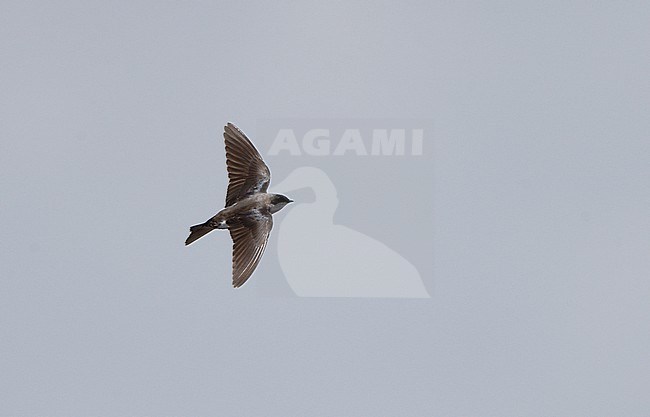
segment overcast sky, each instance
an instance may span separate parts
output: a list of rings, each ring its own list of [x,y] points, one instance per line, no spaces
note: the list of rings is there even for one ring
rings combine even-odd
[[[313,2],[262,2],[254,6],[206,1],[58,2],[0,2],[0,371],[0,416],[517,416],[646,416],[650,414],[650,279],[650,25],[648,2]],[[227,185],[221,133],[226,121],[236,122],[266,153],[273,139],[262,135],[262,121],[282,118],[398,118],[431,120],[435,130],[425,143],[425,159],[393,167],[405,178],[397,207],[409,201],[430,216],[422,225],[404,209],[385,223],[379,213],[365,219],[355,211],[355,195],[373,195],[372,161],[353,183],[341,184],[341,222],[389,244],[418,268],[432,298],[422,300],[388,299],[300,298],[292,295],[278,265],[276,240],[271,241],[258,271],[244,287],[233,291],[230,281],[230,239],[216,232],[185,249],[188,227],[220,210]],[[278,181],[291,170],[278,157],[271,167]],[[393,216],[396,211],[385,194],[378,205]],[[340,172],[353,169],[354,159],[344,160]],[[419,187],[409,182],[416,169]]]

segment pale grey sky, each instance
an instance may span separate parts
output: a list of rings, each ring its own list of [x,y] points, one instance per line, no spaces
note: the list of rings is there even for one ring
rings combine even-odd
[[[650,412],[650,304],[650,118],[650,5],[646,2],[360,2],[260,3],[167,1],[101,2],[2,2],[0,8],[0,299],[0,416],[399,416],[647,416]],[[419,270],[432,298],[424,300],[296,298],[287,293],[273,241],[251,282],[237,291],[230,287],[230,242],[226,233],[211,235],[191,247],[182,247],[189,225],[202,221],[222,207],[226,178],[221,131],[227,121],[235,122],[266,152],[272,138],[257,137],[259,121],[280,118],[410,118],[431,120],[436,128],[428,159],[400,166],[384,165],[405,175],[385,186],[430,213],[429,222],[404,235],[399,223],[383,222],[380,214],[360,219],[354,195],[375,195],[371,161],[353,183],[340,185],[340,221],[383,241],[390,240]],[[278,158],[268,158],[277,182],[291,170]],[[402,205],[393,210],[412,228],[412,219]],[[402,179],[418,172],[420,188]],[[340,161],[342,173],[352,169],[349,159]]]

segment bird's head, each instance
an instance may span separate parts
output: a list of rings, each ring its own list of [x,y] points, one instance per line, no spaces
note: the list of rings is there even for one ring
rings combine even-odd
[[[285,206],[294,201],[283,195],[279,194],[273,194],[271,200],[271,206],[270,210],[272,214],[273,213],[277,212],[283,208]]]

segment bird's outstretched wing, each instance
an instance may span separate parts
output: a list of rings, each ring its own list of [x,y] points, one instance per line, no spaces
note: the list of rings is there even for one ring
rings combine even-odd
[[[226,160],[229,179],[229,183],[226,198],[226,208],[245,197],[260,192],[266,192],[270,182],[270,171],[257,150],[244,133],[231,123],[228,123],[224,129],[224,134],[226,154]]]
[[[233,241],[233,286],[236,288],[244,284],[251,275],[257,266],[265,250],[273,224],[272,215],[267,211],[254,210],[245,215],[239,216],[228,221],[229,232]]]

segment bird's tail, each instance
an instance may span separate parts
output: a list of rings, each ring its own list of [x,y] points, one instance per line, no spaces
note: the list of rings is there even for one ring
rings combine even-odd
[[[206,223],[195,225],[190,227],[190,234],[186,240],[184,245],[188,245],[202,237],[215,229]]]

